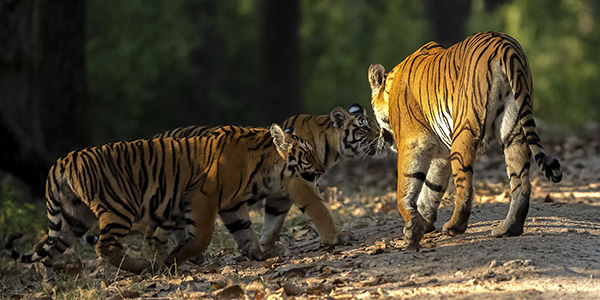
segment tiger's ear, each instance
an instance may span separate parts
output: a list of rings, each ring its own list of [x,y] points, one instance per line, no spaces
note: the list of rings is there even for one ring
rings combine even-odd
[[[385,76],[385,68],[380,64],[372,64],[369,68],[369,81],[371,86],[372,92],[372,98],[376,95],[380,88],[383,83]]]
[[[355,103],[351,105],[348,111],[351,114],[365,114],[365,111],[363,107],[359,104],[357,103]]]
[[[282,158],[286,159],[291,149],[293,144],[293,140],[289,133],[287,133],[278,125],[274,123],[270,128],[270,132],[273,139],[273,142],[278,152]]]
[[[330,114],[330,118],[335,124],[338,128],[342,126],[344,122],[349,116],[349,114],[343,107],[337,106],[332,110]]]

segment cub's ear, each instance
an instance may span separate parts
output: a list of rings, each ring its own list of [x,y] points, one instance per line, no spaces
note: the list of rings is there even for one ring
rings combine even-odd
[[[338,127],[342,126],[344,122],[349,116],[349,114],[343,107],[337,106],[332,110],[330,114],[330,118],[335,124]]]
[[[291,149],[293,144],[293,140],[289,133],[287,133],[278,125],[274,123],[270,128],[270,132],[273,139],[273,142],[277,150],[282,158],[286,159]]]
[[[376,95],[380,88],[383,83],[385,76],[385,68],[380,64],[372,64],[369,68],[369,81],[371,86],[372,92],[372,98]]]
[[[363,107],[359,104],[357,103],[355,103],[351,105],[348,111],[351,114],[365,114],[365,111]]]

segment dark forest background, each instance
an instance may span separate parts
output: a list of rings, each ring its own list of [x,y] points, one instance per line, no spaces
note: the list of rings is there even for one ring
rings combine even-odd
[[[416,1],[352,0],[191,0],[145,1],[70,0],[56,1],[30,0],[0,0],[0,169],[16,176],[40,193],[49,165],[60,156],[73,149],[115,141],[149,137],[158,132],[180,126],[198,124],[268,125],[299,113],[318,114],[327,113],[336,105],[348,106],[357,101],[370,110],[370,93],[366,71],[371,63],[381,63],[389,70],[424,43],[434,40],[448,46],[475,32],[491,30],[507,32],[521,42],[532,66],[535,90],[535,115],[551,128],[578,130],[600,119],[600,43],[599,2],[592,0],[529,1],[437,0]]]

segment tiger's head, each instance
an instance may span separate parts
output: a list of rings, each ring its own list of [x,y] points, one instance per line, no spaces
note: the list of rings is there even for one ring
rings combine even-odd
[[[374,119],[368,116],[362,106],[358,104],[353,104],[348,111],[341,107],[336,107],[330,112],[330,117],[336,127],[341,133],[339,149],[341,155],[345,157],[357,157],[366,155],[375,156],[383,156],[386,152],[386,144],[390,143],[390,136],[387,136]]]
[[[393,131],[389,122],[389,89],[387,86],[387,82],[391,83],[394,76],[394,70],[387,74],[385,74],[385,68],[379,64],[374,64],[369,67],[369,80],[372,92],[372,98],[371,102],[377,121],[381,127],[385,137],[391,138],[391,144],[394,150],[395,148],[395,143],[393,137]]]
[[[326,169],[323,163],[316,156],[312,147],[308,142],[293,134],[293,128],[289,128],[284,131],[278,124],[271,124],[270,131],[275,147],[280,155],[285,161],[285,165],[284,176],[289,177],[296,176],[300,176],[306,180],[311,182],[315,182],[315,180],[325,173]]]

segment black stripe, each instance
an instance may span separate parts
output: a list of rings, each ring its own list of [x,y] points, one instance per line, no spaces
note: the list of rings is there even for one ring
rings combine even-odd
[[[420,181],[424,181],[426,180],[426,176],[425,173],[421,172],[414,172],[416,173],[409,174],[405,174],[406,177],[414,178],[420,180]]]
[[[439,193],[440,192],[442,191],[442,186],[440,185],[435,184],[430,182],[426,180],[425,181],[425,185],[432,190]]]
[[[250,228],[251,224],[251,222],[247,220],[238,220],[234,222],[233,223],[225,224],[225,226],[228,230],[232,234],[240,230],[246,229]]]
[[[289,210],[290,209],[286,209],[282,211],[281,211],[274,207],[267,205],[264,208],[265,214],[271,214],[269,215],[279,216],[279,215],[287,213]]]
[[[531,119],[527,121],[523,124],[523,127],[536,127],[536,125],[534,119]]]
[[[406,177],[414,178],[418,180],[423,181],[427,187],[433,191],[437,192],[441,192],[442,190],[442,186],[440,185],[435,184],[427,180],[426,179],[426,175],[422,172],[417,172],[415,173],[409,174],[405,174]]]

